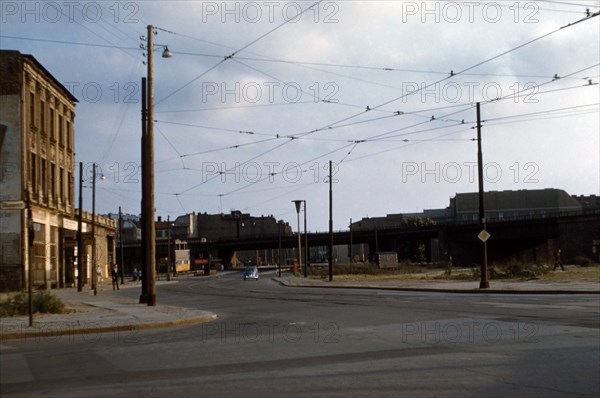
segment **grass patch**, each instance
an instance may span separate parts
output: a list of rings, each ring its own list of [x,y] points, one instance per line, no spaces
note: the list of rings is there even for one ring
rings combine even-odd
[[[480,280],[480,267],[471,268],[455,267],[449,276],[445,267],[438,265],[425,265],[409,263],[400,263],[397,269],[380,269],[375,265],[367,263],[363,264],[337,265],[334,268],[335,282],[383,282],[406,281],[476,281]],[[536,280],[547,281],[600,282],[600,264],[592,264],[585,266],[570,264],[565,265],[566,271],[552,271],[553,266],[545,263],[523,263],[515,261],[504,263],[491,264],[488,268],[488,279],[493,280],[511,280],[515,281]],[[326,279],[328,275],[328,266],[321,267],[310,267],[309,277],[316,279]]]
[[[567,265],[565,272],[558,270],[554,272],[551,271],[541,276],[539,280],[556,281],[562,281],[567,282],[571,281],[592,282],[600,283],[600,264],[592,264],[588,266],[583,266]]]
[[[59,298],[44,290],[35,293],[32,298],[32,307],[34,313],[63,313],[67,312],[66,306]],[[0,303],[0,317],[4,317],[22,315],[26,315],[29,313],[28,294],[24,292],[19,292]]]

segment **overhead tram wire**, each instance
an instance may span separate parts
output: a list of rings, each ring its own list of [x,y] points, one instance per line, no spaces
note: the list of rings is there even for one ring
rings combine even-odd
[[[414,145],[418,143],[436,141],[442,141],[441,137],[457,134],[468,131],[474,129],[471,127],[467,130],[462,130],[457,132],[453,132],[429,139],[415,140],[402,140],[407,144],[401,146],[385,149],[385,150],[376,152],[346,161],[347,162],[357,161],[363,159],[400,149],[410,145]],[[529,114],[509,116],[498,118],[492,119],[488,119],[482,122],[489,126],[501,124],[503,123],[493,123],[487,124],[492,120],[504,120],[508,119],[521,117],[529,115],[547,115],[553,112],[560,112],[571,109],[576,109],[582,107],[594,106],[600,104],[588,104],[588,105],[564,108],[553,110],[533,113]],[[516,120],[511,123],[520,122]],[[467,139],[471,141],[475,139]],[[443,126],[446,127],[451,127],[449,126]]]
[[[63,11],[61,7],[59,7],[60,13],[69,20],[73,22],[91,33],[95,36],[108,43],[111,44],[111,47],[117,49],[121,49],[109,40],[103,37],[85,25],[87,25],[88,24],[83,24],[75,19],[76,18],[71,18]],[[122,51],[129,56],[134,57],[134,56],[125,51]]]
[[[384,138],[374,139],[373,138],[361,141],[361,143],[366,142],[374,142],[381,141],[388,142],[387,138],[391,138],[413,134],[427,132],[435,129],[429,129],[416,132],[411,132],[397,135]],[[583,107],[592,106],[598,104],[590,104],[592,105],[574,106],[576,107],[563,108],[556,110],[546,111],[529,114],[525,114],[525,116],[548,114],[548,112],[553,112],[576,109]],[[358,160],[388,152],[393,149],[386,149],[386,150],[369,155],[366,155],[359,158],[352,159],[351,161]],[[437,141],[438,139],[433,138],[431,139],[415,140],[411,140],[405,139],[404,142],[410,142],[414,143],[419,142],[424,142]],[[589,67],[573,73],[579,73],[583,70],[589,69]],[[453,126],[442,126],[438,129],[444,128],[451,127]],[[487,119],[485,122],[491,121],[493,119]],[[502,120],[505,118],[497,118],[497,120]],[[397,147],[394,149],[398,149],[403,147]],[[495,123],[491,125],[499,124],[500,123]],[[585,87],[584,85],[579,87]]]
[[[383,137],[385,137],[396,132],[404,130],[436,120],[442,120],[447,117],[456,114],[461,113],[474,107],[470,104],[468,109],[462,110],[441,116],[435,119],[430,119],[430,120],[400,129],[394,130],[374,136],[368,138],[364,138],[361,142],[368,142],[384,140]],[[511,98],[515,95],[518,95],[524,91],[528,91],[530,89],[526,89],[514,94],[510,94],[506,96],[496,99],[488,101],[487,103],[494,102],[498,101],[498,100]],[[600,65],[599,63],[594,65],[590,66],[569,74],[566,76],[572,76],[574,75],[595,67]],[[553,83],[559,80],[555,79],[541,85],[541,86]],[[580,88],[587,87],[588,85],[580,86]],[[395,135],[390,137],[402,136],[400,135]],[[422,132],[428,131],[427,129]]]
[[[536,0],[538,1],[546,3],[564,5],[569,5],[581,7],[590,8],[600,8],[600,5],[597,4],[595,5],[578,3],[564,1],[548,0]]]
[[[579,117],[584,115],[593,114],[597,115],[599,113],[599,109],[589,109],[591,110],[583,111],[585,110],[574,112],[568,113],[564,113],[553,115],[540,115],[540,116],[523,119],[508,120],[506,121],[488,123],[487,126],[495,126],[507,124],[511,124],[528,122],[535,121],[543,121],[553,119],[560,119],[574,117]]]
[[[250,130],[245,130],[225,128],[187,123],[170,121],[160,120],[155,120],[155,122],[159,123],[175,125],[181,126],[188,127],[200,128],[210,130],[214,130],[233,133],[240,134],[244,134],[262,136],[275,137],[277,134],[272,134],[252,131]]]
[[[357,65],[315,62],[303,61],[285,60],[258,55],[264,58],[246,57],[237,55],[235,58],[241,61],[249,61],[273,63],[279,63],[303,66],[318,66],[336,68],[344,68],[370,70],[374,71],[395,72],[438,75],[453,75],[448,71],[437,71],[386,67]],[[538,78],[548,78],[552,76],[546,75],[514,74],[480,73],[462,73],[463,76],[498,77]],[[223,55],[185,52],[177,51],[177,55],[185,55],[216,58],[222,58]],[[396,87],[381,84],[361,79],[357,79],[350,76],[333,73],[334,75],[348,78],[385,87],[396,89],[401,89]],[[326,73],[332,73],[320,69],[312,69]]]
[[[155,103],[155,105],[158,105],[182,90],[183,89],[196,81],[228,60],[233,58],[236,54],[246,49],[282,27],[287,24],[292,20],[299,17],[307,11],[311,9],[315,6],[319,4],[325,0],[319,0],[305,9],[300,11],[295,17],[291,19],[287,19],[283,22],[267,32],[263,34],[249,43],[245,45],[236,51],[224,57],[216,64],[190,81],[186,83],[182,86],[172,92],[165,97]]]
[[[248,68],[275,80],[280,83],[287,84],[289,83],[272,75],[258,69],[236,59],[232,60]],[[337,104],[361,109],[365,109],[363,105],[359,105],[353,104],[342,103],[338,101],[333,101],[314,97],[319,100],[314,103],[320,103]],[[304,94],[308,94],[310,96],[314,94],[308,92],[301,88],[300,87],[300,92]],[[384,112],[383,109],[379,111]],[[387,112],[390,113],[392,112]]]
[[[223,195],[224,196],[228,196],[243,190],[249,187],[260,183],[275,176],[280,175],[284,171],[276,173],[272,173],[265,177],[264,177],[257,181],[233,190]],[[349,147],[353,145],[353,143],[345,145],[321,155],[315,157],[304,162],[297,164],[301,167],[305,165],[313,162],[319,159],[330,155],[334,153]]]
[[[434,138],[415,141],[410,140],[404,141],[405,145],[396,146],[391,148],[387,148],[381,151],[376,152],[368,154],[355,158],[346,161],[346,163],[352,162],[368,158],[390,152],[406,148],[404,147],[420,144],[424,142],[430,142],[439,140],[444,137],[457,134],[463,133],[471,130],[471,128],[465,129],[458,131],[447,133]]]
[[[461,74],[467,71],[475,68],[500,57],[534,42],[542,39],[553,34],[566,27],[574,25],[572,24],[566,26],[531,40],[512,49],[504,52],[486,60],[472,66],[452,75],[453,76]],[[359,114],[343,119],[342,120],[328,125],[322,128],[315,130],[310,131],[303,134],[299,136],[295,136],[294,138],[299,138],[303,136],[317,132],[332,126],[346,120],[348,120],[362,114],[363,112],[359,113]],[[404,97],[404,96],[391,100],[377,106],[378,108],[388,104],[396,101]],[[592,16],[588,17],[576,22],[577,23],[590,18],[597,16],[597,13]],[[436,84],[445,80],[450,77],[447,77],[435,83],[428,85],[430,86]],[[421,88],[423,89],[427,87]]]
[[[33,41],[51,43],[57,44],[74,45],[105,48],[110,48],[122,50],[132,50],[139,51],[139,47],[130,47],[111,45],[102,44],[96,43],[84,43],[69,41],[58,40],[46,39],[32,38],[17,36],[6,35],[0,34],[0,38],[5,38],[18,40]]]
[[[159,127],[155,125],[156,130],[157,130],[171,148],[173,148],[173,149],[178,156],[179,154],[179,158],[182,158],[183,156],[175,146],[163,132]],[[158,162],[154,162],[155,165]]]
[[[517,92],[500,97],[495,99],[491,99],[482,103],[484,105],[508,99],[522,96],[531,95],[526,93],[532,90],[531,86],[530,88],[524,88]],[[566,88],[553,90],[550,90],[546,92],[539,92],[535,93],[535,95],[570,89],[577,88],[586,88],[592,86],[599,85],[596,83],[591,83],[580,86]],[[600,62],[591,66],[586,67],[571,73],[564,76],[566,77],[570,77],[574,75],[593,68],[600,66]],[[560,81],[563,77],[556,77],[551,80],[536,86],[537,88]]]
[[[546,115],[558,112],[571,111],[577,110],[581,108],[596,107],[600,106],[600,102],[589,104],[567,107],[542,111],[526,113],[525,114],[511,115],[493,118],[486,119],[486,122],[492,122],[502,120],[518,118],[531,116],[538,115]]]
[[[255,182],[242,187],[236,189],[227,193],[218,195],[222,197],[231,195],[240,191],[244,190],[249,187],[260,183],[264,181],[282,173],[283,172],[277,173],[272,173],[267,176]],[[214,179],[223,174],[234,171],[236,169],[229,169],[224,172],[219,173],[208,180],[194,186],[185,191],[174,195],[180,196],[185,195],[192,195],[187,193],[188,192],[209,181]],[[353,144],[346,144],[346,145],[311,159],[299,164],[300,167],[323,157],[331,154],[348,147]],[[252,159],[242,163],[245,164],[265,154],[264,153],[258,156],[257,156]],[[270,150],[266,152],[268,152],[278,148],[273,148]]]
[[[427,123],[432,120],[427,120],[427,122],[419,123],[415,125],[408,126],[402,129],[391,130],[391,132],[383,133],[383,135],[371,137],[367,139],[363,139],[364,142],[375,141],[391,141],[387,138],[391,138],[436,130],[441,128],[436,128],[421,130],[414,132],[393,135],[385,138],[383,136],[406,129]],[[409,115],[411,114],[428,118],[430,116],[420,115],[418,113],[427,113],[436,110],[446,109],[456,107],[465,107],[466,105],[462,104],[453,105],[433,108],[426,110],[411,112],[403,112],[403,115]],[[270,139],[230,146],[213,150],[212,152],[217,151],[231,149],[235,149],[241,146],[245,146],[270,141]],[[546,91],[547,92],[537,92],[536,95],[576,88],[586,87],[587,85],[583,86],[577,86]],[[571,76],[597,66],[600,64],[596,64],[582,69],[565,76]],[[515,93],[501,98],[490,101],[491,102],[523,95],[522,93]],[[362,121],[351,124],[337,126],[334,128],[339,128],[363,123],[368,121]],[[440,117],[435,120],[442,121],[448,121],[448,120],[443,119],[456,113],[452,113]],[[243,132],[238,130],[214,128],[215,129],[234,132]],[[324,139],[319,140],[348,142],[348,140]],[[543,84],[543,85],[552,83],[558,80],[552,80]],[[472,108],[472,105],[468,105],[468,109],[457,112],[459,113]],[[204,154],[212,151],[204,151],[202,152],[198,152],[197,154]],[[213,128],[214,127],[202,126],[197,127]],[[195,154],[189,154],[188,156],[194,156]],[[311,138],[305,137],[302,139],[309,139]],[[277,136],[277,138],[282,138],[281,136]],[[270,134],[262,134],[266,136]],[[523,90],[525,93],[527,90]],[[314,138],[316,140],[320,139]]]
[[[315,103],[312,101],[299,101],[295,103],[287,102],[276,103],[260,104],[245,105],[227,106],[220,106],[214,107],[193,109],[171,110],[156,111],[155,113],[181,113],[204,112],[210,112],[218,110],[228,110],[235,109],[254,108],[266,107],[279,106],[286,106],[302,104],[310,104]]]
[[[453,72],[451,75],[437,81],[421,87],[409,94],[404,94],[373,107],[370,109],[376,109],[388,105],[401,99],[407,97],[407,95],[412,95],[451,78],[455,76],[460,75],[468,71],[476,68],[524,47],[538,41],[543,39],[560,31],[563,29],[573,26],[581,22],[597,17],[600,13],[596,13],[569,24],[542,35],[528,41],[513,48],[502,52],[492,57],[457,72]],[[349,116],[311,131],[305,133],[302,135],[307,135],[326,130],[331,126],[350,120],[364,114],[364,111],[350,116]]]
[[[247,146],[254,145],[271,141],[275,140],[271,138],[267,138],[267,139],[241,144],[232,145],[224,147],[216,148],[208,150],[183,154],[179,155],[180,156],[170,158],[155,162],[155,164],[163,163],[175,160],[191,157],[203,155],[209,153],[213,153],[231,149],[236,149]],[[186,170],[190,168],[185,167]],[[163,170],[159,172],[164,172]]]
[[[230,172],[235,171],[235,167],[233,168],[229,168],[216,174],[209,178],[187,189],[175,194],[178,195],[183,195],[190,191],[199,187],[213,180],[219,176],[223,174],[232,173]],[[286,141],[257,155],[256,155],[249,159],[243,162],[235,166],[239,167],[251,162],[264,155],[271,152],[292,141],[292,138]]]

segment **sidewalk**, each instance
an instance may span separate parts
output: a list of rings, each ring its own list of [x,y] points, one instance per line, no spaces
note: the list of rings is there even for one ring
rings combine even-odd
[[[0,340],[59,336],[81,334],[95,334],[110,333],[126,335],[130,332],[136,330],[174,326],[207,322],[217,319],[217,315],[211,312],[158,304],[153,307],[138,303],[139,299],[133,299],[119,294],[125,289],[135,289],[140,290],[140,284],[132,282],[121,286],[121,291],[113,291],[110,285],[99,285],[98,293],[95,297],[89,286],[85,286],[82,292],[78,292],[76,288],[56,289],[50,292],[60,298],[71,312],[64,314],[33,314],[33,326],[29,327],[29,316],[6,317],[0,319]],[[157,281],[157,285],[178,282]]]
[[[463,293],[520,294],[600,294],[600,281],[596,282],[577,281],[563,282],[533,280],[521,281],[513,281],[491,280],[489,289],[479,289],[479,281],[425,280],[367,281],[359,281],[360,275],[357,275],[357,281],[337,281],[334,274],[332,283],[325,279],[317,279],[292,276],[273,277],[273,280],[285,286],[294,287],[335,288],[370,289],[405,291],[440,292]]]

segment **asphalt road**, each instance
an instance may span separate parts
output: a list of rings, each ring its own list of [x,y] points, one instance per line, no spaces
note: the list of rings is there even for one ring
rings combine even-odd
[[[215,278],[192,278],[159,287],[157,296],[160,303],[209,310],[219,314],[219,321],[175,328],[93,335],[78,335],[7,341],[2,343],[0,352],[3,356],[0,394],[2,398],[42,396],[49,397],[284,397],[595,397],[600,396],[600,299],[598,295],[516,295],[423,293],[282,287],[263,274],[258,281],[243,281],[239,272]],[[122,289],[121,294],[135,296],[138,289]]]

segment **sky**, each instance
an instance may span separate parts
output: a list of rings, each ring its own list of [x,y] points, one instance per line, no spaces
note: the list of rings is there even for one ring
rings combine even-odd
[[[155,151],[155,214],[165,219],[192,212],[225,213],[238,209],[256,216],[271,215],[297,226],[293,200],[306,200],[309,231],[327,231],[329,216],[329,161],[333,176],[333,225],[336,230],[346,229],[351,220],[446,207],[457,193],[477,191],[477,102],[480,106],[485,191],[556,188],[578,195],[600,194],[600,28],[600,1],[320,1],[54,1],[0,1],[0,47],[34,55],[79,101],[76,108],[76,162],[84,162],[87,182],[95,162],[104,178],[96,183],[97,212],[140,214],[141,78],[147,76],[147,25],[154,25]],[[84,209],[91,210],[91,188],[84,188]],[[161,58],[165,45],[173,54],[172,58]]]

